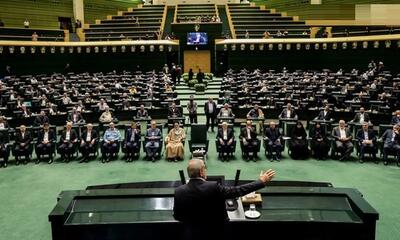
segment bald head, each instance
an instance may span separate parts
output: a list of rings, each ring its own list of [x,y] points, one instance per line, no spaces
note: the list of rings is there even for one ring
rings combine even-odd
[[[205,171],[205,165],[203,160],[197,159],[191,159],[188,163],[187,170],[189,178],[196,178],[200,177],[205,179],[206,178]]]

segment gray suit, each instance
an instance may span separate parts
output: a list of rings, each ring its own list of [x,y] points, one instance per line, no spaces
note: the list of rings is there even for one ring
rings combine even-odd
[[[347,128],[345,128],[345,132],[346,138],[350,138],[349,140],[345,141],[340,140],[340,129],[339,127],[335,127],[332,131],[332,136],[335,140],[336,148],[341,152],[341,156],[340,160],[342,161],[346,159],[349,159],[351,154],[353,151],[353,145],[351,141],[352,140],[352,136],[350,130]]]
[[[400,135],[394,133],[393,129],[387,129],[383,135],[382,134],[382,139],[384,144],[383,151],[383,158],[384,162],[387,162],[387,157],[389,153],[389,152],[394,151],[396,152],[398,163],[400,160]]]

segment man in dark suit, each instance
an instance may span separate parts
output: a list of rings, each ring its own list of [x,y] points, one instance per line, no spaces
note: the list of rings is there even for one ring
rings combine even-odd
[[[9,135],[7,130],[1,130],[0,133],[0,168],[2,167],[6,168],[8,164],[8,162],[9,152],[7,147],[9,143]]]
[[[80,162],[80,163],[89,161],[89,154],[95,152],[99,140],[99,136],[97,131],[93,129],[93,125],[90,123],[86,125],[86,130],[82,133],[80,145],[80,150],[82,154],[83,158]]]
[[[391,125],[395,125],[400,124],[400,110],[397,110],[392,118],[391,123]]]
[[[332,131],[332,136],[335,140],[335,142],[337,149],[341,152],[341,156],[340,161],[349,160],[350,156],[353,151],[352,136],[350,130],[345,126],[345,122],[344,120],[340,120],[339,122],[339,126],[334,128]]]
[[[393,151],[396,153],[397,157],[397,161],[399,164],[400,160],[400,125],[394,125],[392,129],[387,129],[383,135],[381,137],[384,144],[383,149],[383,156],[384,164],[387,165],[388,163],[388,154]]]
[[[72,122],[74,124],[84,123],[85,122],[80,112],[77,111],[75,107],[74,107],[70,113],[69,113],[67,121],[70,122]]]
[[[361,123],[361,124],[365,122],[370,122],[370,118],[368,113],[366,113],[364,107],[361,107],[359,112],[355,115],[353,120],[352,121],[352,122],[357,123]]]
[[[175,103],[172,103],[172,104],[169,109],[168,112],[168,116],[171,117],[181,117],[181,112],[179,108],[177,107]]]
[[[46,123],[49,123],[49,119],[46,115],[45,111],[42,110],[38,116],[37,115],[34,121],[34,126],[42,126]]]
[[[280,119],[295,119],[295,121],[298,117],[296,113],[292,107],[292,106],[289,102],[287,105],[287,108],[282,110],[282,111],[279,116]]]
[[[183,223],[184,227],[184,240],[224,239],[225,229],[225,224],[229,221],[224,200],[239,197],[262,188],[274,177],[275,172],[270,169],[260,174],[259,180],[246,184],[240,186],[230,187],[223,186],[216,182],[206,182],[207,177],[205,165],[202,160],[195,159],[189,161],[187,169],[190,179],[188,183],[175,189],[173,215],[175,219]]]
[[[234,140],[234,136],[233,131],[230,127],[229,129],[228,126],[227,122],[223,122],[222,124],[222,128],[219,129],[217,135],[217,139],[219,143],[219,158],[223,157],[222,158],[222,161],[228,160],[228,155],[233,153],[232,152],[232,147]]]
[[[364,122],[361,129],[357,132],[357,139],[359,143],[360,149],[360,155],[359,159],[360,163],[364,163],[364,156],[365,152],[369,152],[373,155],[373,159],[376,163],[376,137],[374,131],[371,129],[369,129],[369,124],[366,122]]]
[[[138,156],[139,152],[140,142],[141,135],[139,129],[138,131],[137,125],[134,121],[131,125],[131,128],[127,129],[125,143],[127,157],[126,161],[128,162],[132,162],[134,157]]]
[[[257,136],[255,129],[252,126],[252,122],[249,120],[247,120],[246,125],[245,127],[241,129],[240,140],[245,154],[247,159],[251,159],[255,161],[255,159],[257,152],[257,147],[259,143],[259,139],[258,141]]]
[[[211,129],[213,133],[214,132],[215,116],[216,118],[217,112],[217,108],[216,104],[213,100],[212,98],[209,98],[207,102],[206,102],[204,106],[204,110],[206,117],[206,121],[207,131],[210,126],[211,125]],[[211,124],[209,123],[211,122]]]
[[[149,116],[147,111],[144,107],[144,105],[140,105],[140,108],[137,112],[136,117],[139,118],[147,118]]]
[[[316,120],[321,120],[330,121],[332,118],[333,113],[332,112],[330,109],[329,105],[326,105],[323,110],[322,109],[316,118]]]
[[[36,164],[40,163],[41,159],[41,155],[48,154],[50,155],[48,162],[50,165],[53,161],[53,158],[51,154],[49,154],[51,152],[56,141],[56,135],[54,131],[49,127],[49,123],[44,123],[43,125],[43,129],[40,130],[38,134],[38,138],[36,147],[36,151],[37,159]]]
[[[78,141],[78,136],[76,132],[72,129],[72,122],[68,122],[66,125],[66,129],[63,132],[60,139],[58,148],[58,152],[59,152],[61,156],[61,160],[64,162],[68,162],[71,160],[76,142]]]
[[[281,134],[279,130],[276,126],[275,122],[271,121],[268,128],[265,129],[264,134],[264,141],[267,141],[268,153],[269,158],[272,158],[272,160],[278,160],[278,162],[281,158],[281,153],[283,149],[283,148],[281,140]],[[275,156],[274,157],[273,152],[275,152]]]
[[[196,78],[199,84],[203,83],[203,81],[205,77],[204,73],[200,70],[202,69],[199,69],[198,74],[197,72]]]
[[[21,156],[25,156],[24,163],[25,165],[30,159],[29,154],[29,149],[32,138],[30,132],[26,131],[26,127],[25,125],[21,125],[20,127],[20,131],[16,134],[15,145],[14,151],[16,155],[15,154],[16,165],[19,165],[19,157]]]

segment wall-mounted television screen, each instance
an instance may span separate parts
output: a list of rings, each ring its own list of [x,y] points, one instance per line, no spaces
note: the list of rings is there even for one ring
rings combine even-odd
[[[190,32],[188,33],[187,34],[187,45],[207,45],[208,43],[208,36],[206,32]]]

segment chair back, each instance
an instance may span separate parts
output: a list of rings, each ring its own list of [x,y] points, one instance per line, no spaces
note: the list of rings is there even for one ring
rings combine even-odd
[[[204,124],[192,124],[191,127],[191,142],[194,143],[206,143],[207,141],[207,126]]]

